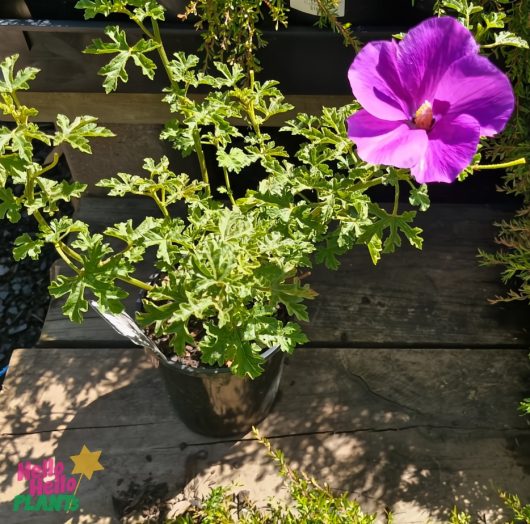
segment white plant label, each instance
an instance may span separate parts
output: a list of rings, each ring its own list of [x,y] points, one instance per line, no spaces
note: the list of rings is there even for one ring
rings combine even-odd
[[[118,314],[114,314],[107,311],[102,311],[97,301],[93,300],[89,301],[91,307],[119,334],[127,338],[132,342],[137,345],[148,349],[165,361],[169,361],[154,342],[148,338],[142,330],[129,315],[125,312]]]
[[[318,3],[314,0],[290,0],[290,7],[299,11],[309,14],[314,15],[318,15]],[[340,0],[338,3],[336,11],[337,11],[337,16],[341,17],[345,15],[345,0]]]

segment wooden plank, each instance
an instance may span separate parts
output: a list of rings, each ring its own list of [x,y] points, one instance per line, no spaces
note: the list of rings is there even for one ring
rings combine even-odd
[[[372,346],[489,347],[524,347],[530,345],[527,317],[527,305],[523,303],[489,305],[488,299],[506,291],[500,281],[498,268],[480,268],[476,256],[478,248],[492,251],[496,249],[493,240],[495,229],[493,223],[509,217],[512,213],[497,205],[458,205],[438,204],[419,216],[417,224],[424,229],[425,243],[422,252],[405,245],[392,255],[387,255],[374,267],[365,248],[359,247],[344,256],[341,267],[336,273],[319,266],[314,270],[311,281],[319,296],[309,304],[311,322],[303,327],[314,345],[338,345],[354,347]],[[52,301],[39,344],[60,347],[123,346],[126,342],[103,323],[95,313],[89,312],[82,327],[70,323],[61,313],[59,301]],[[81,218],[102,228],[105,221],[119,221],[131,216],[144,216],[149,210],[142,204],[121,199],[93,199],[83,199],[79,213]],[[136,298],[133,294],[128,304],[129,310],[133,311]],[[150,266],[146,263],[139,273],[150,274]]]
[[[491,523],[502,519],[496,490],[504,489],[524,495],[530,492],[530,426],[516,411],[518,401],[529,391],[530,367],[525,350],[342,349],[314,348],[297,351],[285,368],[277,404],[259,429],[285,452],[287,460],[335,488],[351,490],[366,509],[382,514],[385,507],[395,510],[397,523],[444,522],[453,505],[486,515]],[[115,517],[111,499],[134,482],[146,489],[158,483],[165,484],[171,498],[192,480],[198,493],[205,492],[212,483],[239,481],[260,501],[282,492],[270,461],[251,437],[216,440],[191,433],[172,412],[156,369],[150,369],[141,349],[23,349],[15,351],[0,400],[2,428],[0,451],[5,458],[0,465],[0,521],[13,522],[13,497],[26,487],[15,478],[19,460],[39,461],[52,455],[69,465],[69,456],[79,453],[83,443],[91,450],[102,450],[101,461],[105,468],[80,486],[79,497],[86,522],[111,522]],[[57,516],[27,512],[16,514],[16,522],[57,522]]]
[[[103,124],[162,124],[172,118],[167,104],[162,102],[162,94],[154,93],[112,93],[107,95],[103,93],[67,92],[26,92],[20,94],[21,101],[25,104],[39,109],[40,113],[34,120],[41,122],[55,122],[57,113],[62,113],[72,118],[79,115],[89,114],[98,117]],[[298,112],[305,112],[311,114],[319,114],[324,106],[340,106],[350,103],[352,99],[351,95],[342,95],[294,94],[286,96],[286,101],[296,107],[296,111],[292,111],[275,117],[268,124],[272,126],[279,126]],[[205,96],[199,95],[192,95],[193,99],[200,100]]]
[[[493,240],[497,232],[494,223],[511,218],[514,213],[498,205],[464,205],[444,204],[432,206],[426,213],[419,214],[416,224],[423,229],[424,245],[421,251],[405,244],[393,254],[384,256],[376,267],[372,266],[366,249],[355,249],[345,256],[339,271],[333,274],[322,267],[315,268],[311,282],[320,295],[311,305],[311,322],[307,331],[316,344],[342,343],[360,346],[369,345],[461,347],[529,346],[530,342],[528,326],[528,305],[524,302],[492,305],[487,300],[506,293],[506,288],[500,283],[500,268],[478,266],[477,254],[479,249],[492,252],[498,249]]]

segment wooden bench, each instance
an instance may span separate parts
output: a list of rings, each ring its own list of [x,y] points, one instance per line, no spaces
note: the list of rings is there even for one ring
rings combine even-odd
[[[285,455],[290,465],[302,468],[335,489],[351,491],[367,511],[377,511],[382,522],[387,508],[395,513],[395,523],[445,522],[454,504],[491,523],[504,520],[498,490],[517,492],[524,498],[530,491],[530,426],[517,412],[518,403],[530,392],[528,306],[521,303],[490,305],[488,299],[504,292],[497,268],[478,268],[477,249],[495,250],[493,222],[510,217],[514,209],[473,199],[474,204],[439,203],[417,219],[426,239],[422,252],[405,245],[374,268],[364,247],[345,256],[337,273],[316,268],[310,278],[319,295],[310,305],[311,323],[303,327],[312,341],[287,361],[276,405],[259,427]],[[187,487],[187,494],[205,494],[213,484],[238,482],[259,502],[286,495],[272,464],[250,433],[243,438],[213,439],[191,433],[171,410],[161,379],[140,348],[133,348],[91,312],[82,326],[70,324],[62,315],[60,302],[52,301],[38,348],[15,350],[0,398],[0,523],[60,523],[70,516],[52,512],[14,512],[13,498],[26,490],[26,483],[17,480],[18,463],[28,460],[37,463],[52,456],[71,467],[70,456],[78,454],[83,446],[100,451],[103,469],[79,485],[80,512],[72,513],[73,522],[114,523],[125,500],[162,492],[171,499]],[[78,171],[76,178],[90,183],[90,197],[82,199],[75,214],[97,229],[135,214],[138,220],[151,210],[147,202],[99,198],[93,184],[94,172],[107,177],[132,154],[126,126],[140,126],[154,138],[168,115],[166,106],[158,102],[164,82],[158,77],[147,89],[140,73],[133,72],[124,92],[103,96],[96,71],[103,63],[100,57],[78,57],[90,39],[101,36],[104,23],[0,20],[4,38],[0,42],[0,54],[20,53],[20,63],[43,68],[30,93],[21,94],[22,102],[40,108],[40,122],[54,121],[57,110],[70,116],[90,112],[121,133],[122,150],[115,143],[98,144],[109,174],[86,161],[86,172]],[[311,28],[297,28],[282,35],[271,32],[262,62],[270,76],[281,79],[291,102],[301,111],[318,112],[323,104],[341,105],[352,100],[344,73],[353,56],[337,37]],[[164,28],[177,49],[195,50],[201,40],[196,31]],[[372,30],[355,32],[363,40],[386,38],[400,29]],[[307,57],[320,58],[321,69],[298,67]],[[137,150],[164,153],[149,137]],[[138,270],[143,278],[151,271],[148,263]],[[136,297],[132,295],[127,308],[132,312]]]
[[[444,522],[454,504],[496,522],[503,518],[498,490],[517,492],[523,497],[530,492],[530,428],[527,420],[519,415],[516,408],[530,387],[528,314],[526,304],[489,305],[487,299],[504,291],[495,268],[478,268],[476,257],[477,248],[493,249],[494,222],[509,216],[510,211],[499,205],[438,205],[418,218],[426,239],[423,252],[405,246],[373,267],[363,247],[345,256],[338,272],[317,268],[310,279],[320,295],[310,305],[312,322],[304,327],[311,339],[310,347],[299,349],[286,365],[277,403],[259,429],[286,453],[287,461],[339,490],[350,490],[367,511],[393,510],[397,523]],[[101,464],[106,468],[80,484],[81,522],[115,522],[118,507],[124,500],[161,491],[175,498],[187,484],[187,493],[205,494],[212,484],[238,482],[263,504],[269,496],[286,496],[273,466],[251,434],[234,439],[212,439],[191,433],[171,410],[162,382],[141,349],[126,347],[127,343],[91,313],[81,327],[70,323],[61,315],[59,302],[53,300],[38,348],[16,350],[0,398],[2,426],[0,480],[0,522],[59,522],[57,514],[38,512],[13,512],[13,497],[25,490],[25,483],[16,480],[18,462],[28,460],[37,462],[52,455],[70,465],[69,457],[78,454],[84,444],[91,450],[101,450]],[[75,215],[99,229],[134,212],[138,219],[150,210],[148,202],[91,197],[82,200]]]
[[[300,467],[337,490],[350,490],[367,511],[378,511],[381,519],[386,507],[394,511],[396,523],[446,522],[447,514],[454,504],[495,523],[502,518],[497,491],[501,489],[526,495],[530,492],[530,427],[515,411],[522,394],[528,390],[530,370],[525,349],[486,350],[405,348],[396,349],[310,348],[297,351],[285,368],[278,400],[271,414],[258,427],[281,449],[292,466]],[[38,462],[53,455],[71,468],[70,456],[78,454],[83,446],[102,452],[100,461],[105,469],[94,473],[92,480],[83,479],[78,492],[84,522],[115,522],[114,500],[131,499],[156,488],[175,498],[189,482],[187,493],[206,493],[211,485],[238,483],[262,504],[271,496],[285,497],[273,465],[251,435],[236,439],[212,439],[191,433],[172,412],[159,376],[141,350],[99,347],[82,349],[48,348],[16,350],[1,398],[2,439],[0,443],[3,459],[0,469],[0,520],[9,523],[61,523],[60,514],[25,512],[13,513],[13,497],[24,491],[25,483],[15,480],[19,461]]]

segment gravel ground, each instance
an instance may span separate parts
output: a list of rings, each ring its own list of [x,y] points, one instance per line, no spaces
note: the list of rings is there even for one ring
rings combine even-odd
[[[30,216],[24,215],[18,223],[12,224],[6,220],[0,221],[0,384],[1,384],[12,350],[16,348],[34,346],[38,340],[46,314],[49,302],[49,297],[47,289],[49,282],[49,270],[56,257],[54,250],[49,246],[43,252],[39,260],[26,259],[15,263],[12,254],[14,240],[23,233],[31,233],[37,230],[35,219]],[[50,176],[60,180],[70,177],[66,162],[62,160]],[[44,160],[49,150],[44,146],[35,152],[38,161]],[[69,205],[62,212],[70,213]],[[16,194],[20,189],[12,186]]]

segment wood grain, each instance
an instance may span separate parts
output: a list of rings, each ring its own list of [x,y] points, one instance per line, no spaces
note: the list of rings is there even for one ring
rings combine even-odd
[[[487,515],[490,523],[502,519],[497,489],[530,493],[530,429],[526,420],[517,414],[517,403],[528,391],[530,367],[525,350],[472,350],[311,348],[298,351],[285,368],[278,399],[270,415],[259,427],[286,454],[287,460],[335,488],[351,490],[366,510],[382,512],[386,506],[394,510],[397,523],[444,522],[453,505]],[[98,522],[112,522],[115,517],[111,499],[135,481],[145,489],[162,482],[173,497],[191,480],[197,492],[206,492],[211,484],[238,481],[262,502],[270,495],[283,495],[274,467],[251,437],[216,440],[191,433],[172,412],[157,370],[150,369],[141,349],[86,348],[16,350],[0,398],[2,418],[0,450],[5,459],[0,466],[0,521],[12,522],[12,497],[24,490],[24,483],[15,481],[18,460],[38,461],[53,454],[65,463],[85,445],[91,450],[102,450],[101,462],[106,468],[81,486],[79,496],[85,517]],[[47,514],[18,513],[16,522],[56,522]]]
[[[526,303],[490,305],[487,300],[506,291],[500,281],[498,268],[479,267],[476,255],[479,248],[492,251],[497,249],[492,240],[495,234],[493,223],[509,217],[511,213],[498,205],[462,205],[434,204],[429,211],[418,216],[417,224],[424,230],[425,243],[422,252],[404,244],[395,254],[384,256],[377,266],[373,266],[366,249],[360,246],[343,257],[341,268],[335,272],[317,266],[309,280],[320,295],[309,304],[311,322],[303,327],[314,345],[361,347],[367,346],[422,347],[527,347],[530,343]],[[82,327],[71,323],[61,314],[61,301],[52,301],[39,345],[62,347],[123,346],[127,342],[104,324],[94,313],[89,312]],[[152,211],[148,202],[137,200],[90,198],[81,200],[78,216],[101,230],[105,224],[133,217],[139,218]],[[133,289],[127,308],[132,313],[135,307],[136,293]],[[144,277],[152,271],[148,261],[138,272]]]
[[[20,93],[21,101],[25,104],[39,109],[39,115],[33,120],[41,122],[55,122],[58,111],[72,118],[79,115],[89,114],[99,118],[100,122],[106,124],[163,124],[172,118],[168,105],[162,102],[163,93],[114,93],[108,94],[96,92],[92,93],[80,92],[31,92]],[[268,125],[279,126],[298,112],[303,112],[311,114],[319,114],[323,106],[341,106],[351,103],[353,96],[347,95],[290,94],[286,96],[286,102],[292,104],[297,109],[271,119]],[[203,99],[204,95],[191,95],[192,99],[199,100]]]

